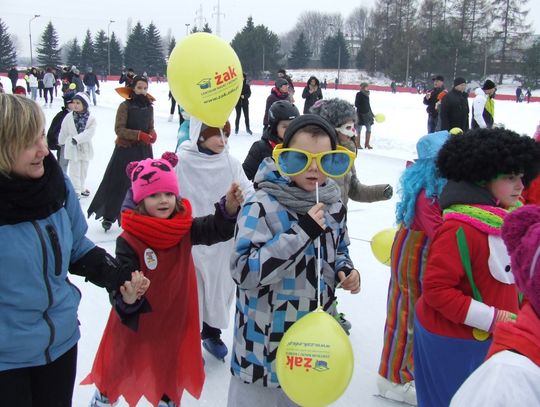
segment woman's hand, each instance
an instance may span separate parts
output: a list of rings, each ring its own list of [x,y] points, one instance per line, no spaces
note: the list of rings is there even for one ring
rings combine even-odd
[[[237,182],[233,182],[230,187],[226,194],[225,200],[225,208],[229,216],[235,216],[240,206],[244,200],[244,196],[243,192]]]
[[[339,286],[346,290],[351,291],[351,294],[356,294],[360,292],[361,286],[361,281],[359,272],[356,269],[352,269],[347,278],[345,272],[341,271],[338,272],[338,277],[340,281]]]
[[[138,271],[134,271],[136,272],[132,272],[132,277],[131,281],[127,281],[120,287],[120,291],[122,296],[123,301],[127,304],[133,304],[142,297],[149,287],[150,283],[149,279],[145,277],[143,273]]]

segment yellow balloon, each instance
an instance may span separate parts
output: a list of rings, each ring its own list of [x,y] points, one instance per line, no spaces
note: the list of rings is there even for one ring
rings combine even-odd
[[[374,235],[371,241],[371,248],[374,255],[377,260],[386,266],[390,266],[391,262],[391,252],[394,239],[395,235],[397,231],[395,228],[388,228],[380,231]]]
[[[242,68],[238,56],[229,44],[217,36],[207,33],[196,33],[188,36],[175,46],[170,56],[167,68],[167,73],[170,89],[177,102],[191,115],[196,117],[206,124],[213,127],[223,127],[239,98],[241,93],[243,78]]]
[[[452,135],[459,135],[463,134],[463,130],[462,129],[458,127],[455,127],[451,129],[450,128],[449,133]]]
[[[292,325],[285,333],[278,348],[276,359],[276,367],[277,375],[280,385],[289,398],[297,404],[306,407],[321,407],[326,406],[338,399],[345,391],[348,386],[352,376],[354,364],[354,357],[350,341],[343,329],[334,318],[320,309],[306,315]]]
[[[377,123],[381,123],[385,121],[385,115],[381,113],[374,115],[374,119]]]

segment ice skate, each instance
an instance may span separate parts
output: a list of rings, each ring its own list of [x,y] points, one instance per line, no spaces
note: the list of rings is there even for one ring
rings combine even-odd
[[[400,402],[413,406],[417,406],[416,392],[414,384],[414,381],[409,382],[404,384],[394,383],[379,375],[377,381],[377,385],[380,396],[387,399],[395,401]]]
[[[218,359],[224,362],[225,357],[228,353],[228,349],[219,336],[218,338],[209,338],[203,339],[203,346],[205,350]]]
[[[102,224],[102,226],[105,232],[106,232],[111,229],[112,225],[112,221],[111,221],[107,219],[103,219]]]
[[[96,388],[96,390],[90,402],[89,407],[113,407],[117,405],[118,403],[116,402],[112,404],[111,404],[109,400],[106,396],[102,394]]]

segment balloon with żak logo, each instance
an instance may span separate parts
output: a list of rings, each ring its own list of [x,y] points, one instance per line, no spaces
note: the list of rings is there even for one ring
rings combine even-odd
[[[285,333],[278,348],[276,359],[276,370],[280,385],[289,398],[297,404],[306,407],[321,407],[329,405],[340,397],[347,389],[353,373],[354,359],[352,348],[349,338],[336,320],[319,308],[295,322]]]
[[[167,68],[167,73],[170,89],[177,102],[191,115],[196,117],[206,124],[213,127],[223,127],[239,98],[241,93],[243,76],[240,61],[235,52],[229,44],[217,36],[207,33],[196,33],[188,36],[176,45],[170,56]]]

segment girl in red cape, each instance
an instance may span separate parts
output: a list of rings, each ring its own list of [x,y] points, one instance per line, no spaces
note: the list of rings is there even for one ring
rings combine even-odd
[[[153,405],[178,406],[184,390],[199,399],[204,381],[203,361],[201,352],[196,279],[191,250],[193,244],[209,245],[230,239],[233,235],[237,211],[243,199],[242,193],[237,184],[233,184],[227,193],[216,206],[215,214],[193,219],[190,202],[179,197],[179,187],[173,167],[178,161],[175,153],[164,153],[161,159],[148,159],[128,164],[127,171],[132,186],[134,209],[123,211],[121,221],[123,231],[117,239],[116,254],[118,260],[127,270],[140,270],[152,282],[143,296],[139,295],[142,289],[129,291],[124,288],[113,296],[113,304],[116,311],[111,311],[91,372],[81,384],[94,384],[98,387],[90,406],[112,406],[121,395],[130,406],[135,406],[143,396]]]

